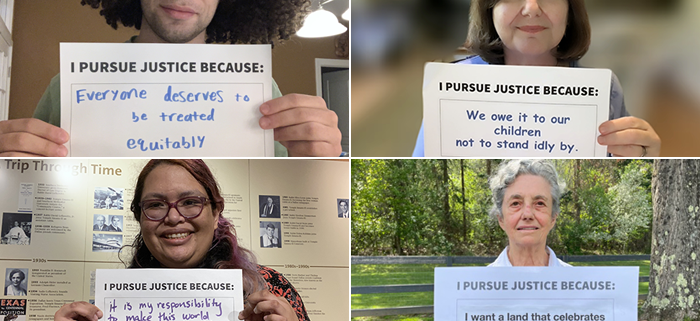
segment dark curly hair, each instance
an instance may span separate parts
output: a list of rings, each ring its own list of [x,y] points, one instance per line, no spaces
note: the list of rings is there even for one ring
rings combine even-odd
[[[310,0],[220,0],[214,16],[206,31],[206,43],[258,44],[273,44],[281,40],[286,40],[299,29],[310,5]],[[102,7],[99,14],[105,17],[107,23],[116,30],[119,22],[126,27],[134,27],[140,30],[142,15],[141,0],[81,0],[81,5],[88,5],[96,9]]]

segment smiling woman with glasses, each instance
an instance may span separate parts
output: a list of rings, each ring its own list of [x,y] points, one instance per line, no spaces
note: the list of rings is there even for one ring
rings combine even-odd
[[[272,269],[258,265],[252,252],[238,245],[237,238],[233,224],[223,216],[224,202],[217,183],[207,165],[201,160],[159,160],[152,160],[145,165],[138,178],[131,207],[134,217],[140,224],[140,231],[132,245],[134,253],[128,268],[197,268],[242,269],[244,294],[246,298],[246,309],[239,315],[239,319],[260,320],[264,315],[266,320],[309,320],[301,298],[292,285],[280,274]],[[85,319],[96,321],[102,314],[97,307],[85,302],[76,302],[63,306],[55,315],[55,320],[74,320]]]

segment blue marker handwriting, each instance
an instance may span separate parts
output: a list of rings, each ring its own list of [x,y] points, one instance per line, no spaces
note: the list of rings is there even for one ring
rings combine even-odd
[[[148,97],[148,90],[133,88],[126,90],[113,89],[97,90],[90,90],[83,88],[75,90],[76,104],[88,101],[124,101],[141,99],[145,101]],[[164,102],[194,103],[195,102],[211,102],[224,103],[224,90],[217,89],[208,91],[198,91],[174,90],[172,85],[168,85],[166,92],[162,97]],[[234,96],[236,102],[249,102],[251,98],[246,94],[236,93]]]
[[[85,89],[78,89],[76,92],[76,99],[78,104],[82,101],[86,100],[91,101],[95,100],[97,101],[110,100],[115,101],[118,99],[123,101],[133,99],[131,98],[147,99],[147,94],[146,90],[137,90],[135,87],[127,91],[111,90],[112,89],[101,91],[88,91]]]
[[[166,93],[164,97],[164,101],[169,102],[193,102],[200,101],[200,95],[202,101],[209,101],[222,103],[224,101],[222,96],[223,90],[210,91],[200,92],[191,92],[181,91],[173,92],[172,88],[173,87],[169,85]]]
[[[186,114],[178,113],[169,113],[161,112],[159,118],[164,122],[185,122],[208,121],[214,121],[214,113],[216,109],[212,108],[209,113],[202,113],[195,111],[191,113]],[[146,113],[137,114],[136,112],[132,112],[132,122],[146,121],[148,118]]]
[[[179,138],[171,139],[170,137],[162,138],[158,140],[148,142],[145,140],[140,138],[136,139],[132,138],[128,139],[126,143],[128,149],[137,149],[143,151],[153,151],[169,149],[178,149],[203,148],[205,136],[182,136]]]
[[[212,298],[118,298],[112,299],[109,303],[109,314],[106,320],[113,321],[163,321],[186,320],[203,320],[220,319],[224,314],[224,308],[220,299]]]
[[[174,122],[172,121],[183,122],[192,122],[200,120],[203,121],[214,121],[214,113],[215,109],[213,107],[209,114],[203,113],[199,113],[195,111],[189,114],[173,113],[166,114],[165,112],[162,112],[160,116],[161,120],[165,122],[165,121]]]

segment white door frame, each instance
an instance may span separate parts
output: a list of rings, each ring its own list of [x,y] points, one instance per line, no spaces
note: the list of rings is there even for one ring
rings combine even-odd
[[[322,67],[347,68],[349,69],[349,60],[343,59],[331,59],[315,58],[315,67],[316,89],[316,95],[322,97]]]
[[[12,39],[12,25],[14,9],[14,0],[0,0],[0,60],[3,60],[0,64],[0,120],[7,120],[9,115],[9,102],[10,84],[12,57],[12,48],[13,44]]]

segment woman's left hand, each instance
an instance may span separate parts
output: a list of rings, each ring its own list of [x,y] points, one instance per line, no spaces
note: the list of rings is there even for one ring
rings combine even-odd
[[[271,293],[267,289],[253,293],[248,296],[245,309],[239,313],[238,320],[255,321],[299,321],[294,310],[288,301],[282,297],[278,297]]]
[[[599,130],[601,134],[598,138],[598,143],[607,146],[607,152],[616,157],[658,157],[660,154],[661,142],[660,138],[648,122],[639,118],[629,116],[607,121],[600,125]]]

